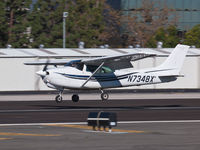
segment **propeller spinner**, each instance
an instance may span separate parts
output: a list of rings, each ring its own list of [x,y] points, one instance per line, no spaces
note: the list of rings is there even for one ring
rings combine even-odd
[[[49,60],[47,60],[46,64],[43,69],[44,70],[41,70],[35,73],[42,77],[46,77],[45,76],[50,74],[48,73],[50,72],[46,71],[48,66]]]

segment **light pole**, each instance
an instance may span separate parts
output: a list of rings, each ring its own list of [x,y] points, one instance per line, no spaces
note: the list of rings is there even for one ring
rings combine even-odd
[[[66,48],[66,28],[65,30],[66,24],[66,19],[68,16],[68,12],[63,12],[63,48]]]

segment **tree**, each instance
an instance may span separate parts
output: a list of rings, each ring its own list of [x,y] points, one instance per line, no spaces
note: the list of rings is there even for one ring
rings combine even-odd
[[[121,30],[121,14],[120,10],[112,8],[109,4],[104,1],[103,5],[103,9],[104,8],[102,13],[103,17],[103,22],[102,22],[104,25],[103,30],[99,36],[99,40],[103,42],[101,43],[106,43],[110,45],[112,47],[121,47],[122,43]]]
[[[33,11],[29,17],[29,21],[31,21],[32,35],[33,42],[31,47],[37,47],[41,44],[43,44],[47,47],[62,47],[63,33],[62,27],[63,25],[63,12],[68,12],[69,14],[66,20],[66,42],[67,47],[77,47],[79,41],[83,41],[86,43],[86,47],[97,47],[97,45],[100,45],[99,35],[103,32],[104,26],[102,13],[103,11],[103,5],[104,1],[96,0],[78,0],[74,1],[68,0],[48,0],[44,1],[42,0],[38,0],[34,7]]]
[[[8,23],[6,21],[6,6],[4,1],[0,1],[0,22],[1,20],[0,27],[0,47],[5,47],[8,39],[8,33],[7,35],[8,31]]]
[[[190,30],[187,32],[186,31],[185,37],[184,44],[189,45],[194,45],[199,48],[200,48],[200,25],[197,25],[195,26]]]
[[[54,30],[58,28],[58,33],[56,37],[55,38],[59,39],[61,35],[62,37],[61,31],[62,27],[60,23],[62,19],[62,16],[57,16],[57,14],[53,14],[57,11],[56,10],[57,1],[48,0],[44,1],[42,0],[38,0],[33,9],[28,19],[31,25],[31,37],[32,41],[31,46],[34,47],[39,47],[40,44],[44,44],[47,47],[51,47],[50,45],[54,46],[55,45],[55,41],[53,41],[53,36],[51,36],[52,31],[55,34],[54,32],[57,32]]]
[[[15,1],[11,0],[4,0],[3,2],[5,6],[6,10],[6,15],[5,13],[7,23],[5,24],[8,24],[8,39],[7,43],[11,44],[12,46],[16,48],[19,47],[28,47],[29,40],[28,38],[27,27],[29,26],[27,20],[27,16],[29,13],[30,8],[31,0],[19,0]]]
[[[157,42],[159,41],[163,42],[163,47],[174,47],[179,43],[180,43],[182,39],[178,36],[178,29],[174,26],[169,26],[167,29],[163,28],[161,28],[156,31],[155,35],[152,36],[147,42],[146,46],[149,47],[155,48],[157,46]]]
[[[69,18],[66,23],[70,25],[68,26],[67,27],[69,36],[68,41],[73,47],[77,47],[77,43],[81,41],[85,41],[86,47],[96,47],[102,43],[99,39],[100,34],[103,32],[104,27],[103,16],[102,16],[104,0],[77,0],[76,2],[72,1],[68,1]]]
[[[159,28],[165,28],[176,23],[177,19],[176,15],[170,19],[170,11],[174,11],[163,4],[159,3],[158,1],[148,0],[143,0],[141,8],[139,8],[133,11],[128,16],[124,14],[122,19],[125,24],[124,28],[126,28],[124,34],[126,34],[127,38],[126,45],[133,44],[140,44],[143,48],[147,43],[150,39],[156,32]]]

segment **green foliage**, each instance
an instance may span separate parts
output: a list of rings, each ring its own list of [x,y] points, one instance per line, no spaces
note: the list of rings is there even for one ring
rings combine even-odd
[[[4,47],[8,44],[10,44],[15,48],[24,47],[28,47],[29,40],[28,39],[28,35],[26,32],[28,25],[28,23],[26,19],[29,12],[29,8],[31,3],[31,0],[19,0],[15,1],[11,0],[4,0],[0,2],[0,22],[1,20],[0,29],[0,47]]]
[[[157,46],[157,42],[159,41],[163,42],[163,47],[175,47],[179,42],[180,44],[181,38],[178,37],[178,31],[176,27],[174,26],[170,26],[166,29],[162,28],[158,29],[154,36],[150,38],[150,40],[148,41],[146,46],[149,47],[155,48]]]
[[[185,37],[184,44],[190,45],[194,45],[199,48],[200,48],[200,25],[197,25],[195,26],[185,34]]]
[[[72,1],[69,0],[67,4],[68,5],[69,5],[68,9],[69,15],[66,22],[67,26],[67,32],[69,35],[67,39],[68,44],[69,43],[71,47],[77,47],[77,43],[80,41],[84,41],[86,43],[86,47],[95,47],[100,44],[98,35],[103,31],[104,26],[103,21],[103,17],[102,15],[103,9],[102,5],[98,5],[96,0],[84,1],[86,0],[77,0],[76,3]]]
[[[143,43],[143,46],[148,47],[156,47],[158,41],[163,41],[163,47],[175,47],[182,39],[177,36],[178,31],[175,26],[165,27],[168,25],[166,17],[165,17],[164,21],[156,20],[152,20],[153,22],[148,24],[139,22],[136,22],[135,18],[130,18],[127,20],[127,16],[125,16],[126,21],[129,21],[130,25],[130,32],[124,36],[120,33],[122,28],[118,27],[123,25],[123,16],[120,16],[119,12],[113,10],[106,4],[106,0],[37,0],[32,10],[29,9],[32,2],[32,0],[2,0],[0,3],[0,47],[6,47],[7,44],[11,44],[13,48],[38,48],[40,44],[44,44],[47,48],[61,48],[63,43],[63,12],[69,12],[69,15],[66,19],[66,47],[76,48],[78,46],[78,42],[83,41],[85,42],[85,47],[97,47],[103,44],[110,44],[111,47],[118,47],[127,46],[127,43]],[[200,25],[197,25],[186,33],[184,44],[200,46]],[[160,14],[160,19],[163,16],[168,16],[168,9]],[[147,9],[145,14],[150,14],[151,10]],[[127,38],[130,34],[134,36],[132,39]],[[148,8],[148,5],[144,5],[144,9]],[[153,6],[149,4],[149,8]]]
[[[8,36],[8,43],[12,45],[14,48],[27,47],[28,47],[29,39],[28,40],[27,28],[29,25],[27,21],[27,16],[29,13],[30,5],[32,1],[30,0],[19,0],[15,1],[11,0],[7,0],[5,1],[6,7],[6,11],[7,9],[6,16],[7,20],[9,20],[8,25],[9,23]]]
[[[8,28],[8,23],[6,21],[6,14],[5,3],[4,1],[0,1],[0,47],[5,47],[8,39],[8,34],[7,36]]]
[[[69,16],[66,19],[66,47],[77,47],[79,41],[83,41],[86,43],[86,47],[94,47],[99,44],[98,36],[103,30],[103,26],[102,22],[103,20],[102,13],[103,9],[101,5],[97,5],[96,0],[84,1],[86,0],[78,0],[74,1],[68,0],[48,0],[44,1],[42,0],[38,0],[34,7],[34,9],[29,18],[30,23],[31,21],[32,32],[32,36],[33,40],[32,47],[37,47],[41,44],[43,44],[47,47],[62,47],[63,31],[63,12],[69,12]]]

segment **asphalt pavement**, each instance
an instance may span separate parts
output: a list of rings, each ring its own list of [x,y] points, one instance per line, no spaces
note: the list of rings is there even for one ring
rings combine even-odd
[[[56,95],[49,94],[45,95],[28,95],[24,94],[20,95],[0,95],[0,145],[2,150],[28,150],[40,149],[44,150],[67,149],[88,150],[92,149],[103,150],[113,149],[120,150],[179,150],[196,150],[200,149],[200,101],[198,93],[190,93],[146,94],[116,94],[111,95],[109,101],[102,101],[99,99],[99,95],[93,94],[83,94],[80,102],[76,103],[71,102],[68,94],[64,95],[67,100],[60,104],[56,104],[52,98]],[[91,127],[88,127],[86,122],[88,113],[92,111],[102,111],[115,112],[118,117],[118,126],[112,129],[112,132],[104,131],[101,128],[101,131],[93,131]]]

